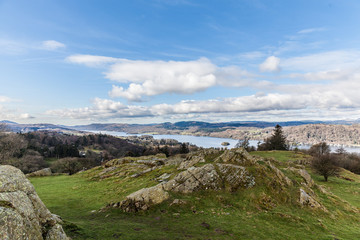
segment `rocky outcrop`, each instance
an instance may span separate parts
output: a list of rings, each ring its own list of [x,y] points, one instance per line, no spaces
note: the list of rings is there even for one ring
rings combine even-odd
[[[316,209],[326,210],[319,202],[315,193],[312,189],[316,185],[307,171],[300,166],[294,165],[286,165],[276,161],[252,156],[242,148],[223,151],[217,150],[208,153],[204,150],[189,154],[187,158],[180,165],[175,172],[171,173],[165,172],[153,179],[161,182],[157,185],[149,188],[145,188],[128,195],[123,201],[109,204],[107,207],[121,208],[126,212],[135,212],[149,209],[153,205],[158,204],[169,199],[171,192],[185,194],[189,194],[194,192],[210,190],[215,191],[223,190],[233,192],[240,189],[251,188],[255,186],[256,182],[255,176],[257,176],[259,182],[265,183],[269,190],[275,194],[280,194],[284,195],[277,200],[282,201],[287,201],[294,196],[301,205]],[[298,189],[298,178],[292,180],[284,174],[290,171],[300,176],[304,180],[300,185],[299,195],[291,196],[291,189]],[[272,206],[276,206],[276,200],[273,200],[271,196],[265,194],[261,199],[261,204],[267,209]],[[143,166],[143,161],[133,159],[133,163],[127,163],[122,166],[138,164]],[[152,169],[151,167],[134,174],[138,177]],[[285,166],[284,165],[288,167],[280,170],[277,166]],[[152,167],[160,169],[163,165]],[[178,170],[184,170],[179,173]]]
[[[267,161],[267,164],[272,170],[274,172],[277,179],[279,183],[283,186],[291,186],[293,185],[291,180],[280,170],[276,167],[269,161]]]
[[[207,164],[201,167],[191,167],[185,171],[180,173],[171,180],[164,184],[164,190],[185,193],[190,193],[195,191],[212,189],[213,190],[218,190],[221,188],[222,184],[220,177],[215,168],[214,164]]]
[[[327,211],[325,207],[323,206],[317,201],[309,194],[304,190],[301,187],[299,190],[300,192],[299,201],[302,206],[305,206],[310,207],[314,209],[320,209],[324,211]]]
[[[224,188],[231,192],[235,191],[239,188],[241,187],[246,188],[250,188],[254,186],[255,184],[255,178],[247,171],[245,167],[231,164],[216,164],[217,168],[218,168],[218,172],[221,177],[223,181]]]
[[[252,165],[256,163],[256,159],[249,154],[244,148],[236,148],[238,149],[227,150],[215,160],[215,162],[224,163],[233,163],[243,165]]]
[[[142,189],[129,195],[121,202],[111,204],[106,207],[122,208],[126,212],[135,212],[148,209],[153,205],[158,204],[168,199],[170,195],[168,192],[189,193],[204,190],[218,190],[225,189],[229,191],[234,191],[241,187],[248,188],[255,186],[255,179],[244,167],[231,164],[222,164],[218,163],[216,164],[207,164],[201,167],[191,167],[177,175],[170,181],[161,183],[153,187]]]
[[[305,180],[305,184],[309,187],[313,187],[315,183],[314,182],[309,173],[304,169],[300,169],[292,167],[289,167],[288,169],[293,172],[299,175]]]
[[[189,156],[184,160],[186,161],[181,162],[179,167],[177,168],[180,170],[187,169],[191,167],[200,162],[201,164],[201,162],[205,162],[204,156],[200,155],[201,156],[195,155],[191,155]]]
[[[4,166],[0,166],[0,239],[5,240],[13,240],[30,239],[34,240],[47,239],[61,240],[69,239],[64,232],[57,216],[52,215],[37,195],[33,186],[20,170],[11,166],[2,165]]]
[[[52,174],[52,172],[50,168],[46,168],[39,170],[25,175],[28,177],[34,177],[47,176],[51,176]]]

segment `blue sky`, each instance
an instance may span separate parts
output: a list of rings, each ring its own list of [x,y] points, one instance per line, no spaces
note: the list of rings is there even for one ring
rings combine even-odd
[[[84,124],[94,122],[148,123],[181,120],[222,121],[261,120],[265,121],[353,119],[360,118],[360,32],[357,28],[360,24],[360,2],[355,0],[340,1],[274,0],[197,0],[135,0],[129,1],[101,0],[66,0],[52,1],[0,0],[0,118],[25,123]]]

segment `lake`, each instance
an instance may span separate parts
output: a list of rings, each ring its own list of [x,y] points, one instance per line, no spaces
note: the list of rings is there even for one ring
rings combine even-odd
[[[220,138],[204,136],[180,135],[159,135],[147,134],[145,135],[150,135],[154,137],[154,139],[174,139],[182,143],[189,143],[195,145],[199,147],[208,148],[218,148],[225,147],[220,144],[227,141],[230,145],[226,146],[228,148],[234,148],[237,142],[238,144],[238,140],[229,138]],[[122,137],[131,136],[140,136],[145,134],[129,134],[125,132],[105,131],[98,131],[86,130],[87,132],[107,134],[109,135]],[[342,146],[348,152],[356,153],[360,153],[360,148],[358,147]],[[255,140],[250,140],[248,145],[257,147],[259,141]],[[301,145],[297,147],[300,149],[309,149],[311,145]],[[329,146],[333,152],[341,146]]]

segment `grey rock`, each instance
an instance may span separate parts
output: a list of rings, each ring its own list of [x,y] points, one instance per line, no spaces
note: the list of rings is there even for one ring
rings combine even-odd
[[[276,167],[269,161],[267,161],[267,165],[274,171],[276,177],[279,181],[282,186],[292,186],[293,184],[291,180],[286,176],[285,176],[283,172]]]
[[[169,197],[169,193],[165,191],[164,190],[161,184],[149,188],[145,188],[135,192],[127,196],[125,200],[116,205],[118,206],[126,212],[136,212],[141,210],[145,210],[149,209],[152,205],[155,205],[160,203],[168,199]]]
[[[288,169],[293,172],[299,175],[304,179],[306,184],[310,187],[313,187],[315,183],[314,182],[309,173],[304,169],[300,169],[292,167],[289,167]]]
[[[306,206],[310,207],[314,209],[320,209],[324,211],[327,211],[327,209],[323,206],[317,201],[316,201],[314,197],[310,196],[306,191],[301,188],[299,190],[300,192],[299,201],[302,206]]]
[[[50,168],[46,168],[39,170],[25,175],[28,177],[36,177],[47,176],[51,176],[52,174],[52,172]]]
[[[2,165],[4,166],[0,166],[0,239],[4,240],[35,239],[33,240],[44,239],[43,236],[47,239],[58,239],[64,240],[69,239],[64,232],[60,224],[61,222],[57,216],[52,215],[37,195],[33,186],[21,171],[11,166]]]
[[[250,174],[248,172],[245,167],[235,165],[231,164],[216,164],[219,173],[225,184],[225,188],[230,191],[235,191],[239,188],[241,187],[250,188],[254,186],[255,184],[255,178]]]
[[[191,167],[185,171],[180,173],[171,180],[164,184],[164,190],[185,193],[190,193],[195,191],[212,189],[217,190],[221,189],[222,185],[222,181],[215,168],[213,164],[207,164],[201,167]]]
[[[252,165],[256,163],[256,159],[249,154],[244,148],[236,148],[238,149],[225,150],[225,152],[216,159],[215,162],[224,163],[233,163],[243,165]]]

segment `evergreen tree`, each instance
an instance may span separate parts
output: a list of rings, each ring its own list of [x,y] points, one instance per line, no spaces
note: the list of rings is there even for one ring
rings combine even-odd
[[[286,138],[283,133],[282,128],[281,126],[277,124],[275,127],[273,135],[270,138],[270,144],[274,151],[275,150],[288,150],[288,146],[286,140]]]
[[[281,126],[277,124],[274,129],[272,136],[266,139],[265,142],[259,145],[258,148],[259,151],[264,150],[289,150],[289,147],[287,143],[286,138],[283,133],[282,127]]]

